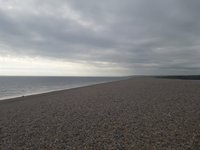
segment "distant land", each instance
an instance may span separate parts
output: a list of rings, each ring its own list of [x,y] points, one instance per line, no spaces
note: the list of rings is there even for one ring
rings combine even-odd
[[[200,80],[200,75],[174,75],[176,76],[172,75],[169,75],[165,76],[157,76],[155,77],[162,78],[174,79],[178,79],[189,80]]]

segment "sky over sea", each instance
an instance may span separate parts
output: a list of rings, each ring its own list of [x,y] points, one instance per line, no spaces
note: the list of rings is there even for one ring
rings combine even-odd
[[[153,75],[200,74],[200,0],[0,0],[0,75],[31,75],[74,76],[112,76],[135,75]]]

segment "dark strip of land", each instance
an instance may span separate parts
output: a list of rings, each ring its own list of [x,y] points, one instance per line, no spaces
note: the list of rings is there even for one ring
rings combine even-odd
[[[163,78],[172,79],[176,79],[189,80],[200,80],[200,75],[177,75],[175,76],[155,76],[158,78]]]
[[[137,77],[137,78],[85,87],[25,97],[2,101],[0,103],[0,149],[4,150],[11,149],[94,149],[173,149],[177,150],[190,149],[195,150],[200,148],[200,81],[168,79],[160,78]]]

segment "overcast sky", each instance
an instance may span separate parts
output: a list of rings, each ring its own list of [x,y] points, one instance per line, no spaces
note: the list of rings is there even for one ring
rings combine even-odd
[[[200,0],[0,0],[0,75],[69,75],[84,76],[133,75],[144,74],[142,75],[157,74],[200,74]]]

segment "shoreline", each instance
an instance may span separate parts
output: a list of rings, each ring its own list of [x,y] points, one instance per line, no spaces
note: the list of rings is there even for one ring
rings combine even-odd
[[[163,79],[148,77],[139,77],[116,81],[83,87],[28,96],[26,97],[0,101],[0,149],[198,149],[200,145],[200,121],[199,117],[200,113],[200,105],[199,101],[200,93],[200,81]]]
[[[130,79],[133,77],[126,77],[128,78],[112,81],[107,81],[99,83],[92,84],[80,86],[70,88],[57,90],[50,91],[38,93],[34,93],[26,95],[19,96],[13,97],[11,97],[0,99],[0,104],[5,102],[6,101],[14,101],[20,99],[29,98],[27,97],[37,96],[49,94],[57,92],[67,92],[68,90],[72,90],[82,88],[94,86],[104,84],[116,82]]]
[[[37,95],[46,94],[54,92],[56,92],[68,90],[79,88],[83,88],[84,87],[96,85],[100,84],[109,83],[120,81],[121,81],[133,78],[158,78],[162,79],[177,80],[186,80],[190,81],[197,80],[197,81],[200,80],[200,76],[199,75],[195,75],[187,76],[189,75],[183,76],[173,76],[175,75],[171,76],[142,76],[138,75],[140,76],[131,76],[123,77],[124,79],[117,80],[111,81],[104,81],[106,82],[92,84],[80,86],[69,88],[54,90],[46,91],[39,93],[35,92],[37,93],[31,93],[26,95],[22,95],[10,97],[0,98],[0,104],[2,100],[3,101],[17,99],[25,97]],[[56,77],[54,76],[39,76],[40,77]],[[32,76],[18,76],[21,77],[30,77]],[[63,76],[57,76],[60,77],[65,77]],[[33,76],[33,77],[37,77],[37,76]],[[77,77],[79,77],[78,75]]]
[[[97,83],[79,86],[71,87],[72,88],[67,88],[55,90],[46,91],[39,93],[35,92],[37,93],[32,93],[24,95],[15,96],[11,97],[0,98],[0,104],[1,102],[2,101],[7,101],[17,99],[31,96],[35,96],[43,94],[47,94],[49,93],[63,91],[70,90],[78,88],[82,88],[90,86],[93,86],[101,84],[110,83],[120,81],[126,80],[132,77],[124,77],[124,79],[121,79],[112,81],[108,81]]]

